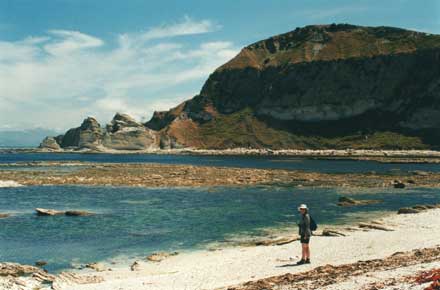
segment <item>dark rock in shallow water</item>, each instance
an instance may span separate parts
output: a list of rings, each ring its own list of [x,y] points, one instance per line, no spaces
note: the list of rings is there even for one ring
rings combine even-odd
[[[91,263],[86,265],[86,268],[89,268],[94,270],[98,272],[102,272],[108,270],[108,268],[104,265],[100,263]]]
[[[46,261],[36,261],[35,264],[37,267],[42,267],[48,264]]]
[[[376,200],[356,200],[352,198],[343,196],[341,196],[338,201],[338,206],[342,206],[344,207],[349,206],[366,205],[371,204],[375,204],[380,202],[382,201]]]
[[[60,211],[52,209],[50,209],[36,208],[37,215],[44,216],[67,215],[65,216],[88,216],[93,215],[95,214],[90,212],[77,210]]]
[[[394,188],[397,188],[402,189],[406,187],[404,183],[403,182],[399,180],[395,180],[393,183]]]
[[[66,211],[65,214],[67,216],[87,216],[94,215],[94,213],[89,212],[85,211],[71,210],[70,211]]]
[[[432,204],[430,205],[416,205],[412,207],[407,207],[401,208],[398,210],[398,214],[414,214],[419,213],[426,210],[431,209],[440,208],[440,204]]]
[[[63,211],[58,211],[53,209],[49,209],[37,208],[35,210],[39,216],[47,216],[62,215],[66,212]]]
[[[421,210],[410,208],[401,208],[398,210],[398,214],[412,214],[421,212]]]
[[[345,196],[341,196],[340,198],[339,196],[338,202],[341,203],[352,204],[356,204],[356,200],[355,200],[352,198],[347,197]]]
[[[10,214],[4,214],[0,213],[0,218],[6,218],[10,216]]]

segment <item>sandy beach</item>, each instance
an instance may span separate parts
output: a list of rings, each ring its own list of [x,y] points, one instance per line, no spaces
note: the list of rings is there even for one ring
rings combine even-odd
[[[137,265],[134,270],[130,270],[130,264],[120,265],[110,265],[111,269],[99,272],[88,270],[79,271],[79,277],[90,277],[97,278],[103,282],[87,284],[77,284],[70,282],[55,282],[56,289],[70,290],[175,289],[219,289],[235,286],[239,289],[267,289],[244,283],[281,275],[305,272],[320,266],[329,265],[335,266],[375,259],[386,259],[396,253],[404,255],[409,251],[426,248],[435,249],[440,246],[440,209],[432,209],[416,214],[401,215],[393,214],[374,220],[393,231],[373,230],[349,230],[340,228],[346,236],[336,237],[314,236],[311,243],[312,265],[295,266],[300,254],[300,245],[298,241],[278,246],[238,247],[212,251],[198,251],[171,256],[160,262],[152,262],[145,259],[137,261]],[[362,289],[373,283],[384,281],[421,270],[440,266],[440,257],[432,257],[429,251],[427,255],[435,261],[419,260],[409,257],[403,266],[391,264],[391,269],[382,269],[374,267],[352,275],[339,279],[336,275],[333,283],[324,289]],[[315,288],[297,288],[293,283],[281,284],[274,283],[272,289],[317,289]]]

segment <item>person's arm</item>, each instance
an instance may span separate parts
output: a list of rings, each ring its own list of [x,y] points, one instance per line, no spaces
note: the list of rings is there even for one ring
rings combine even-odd
[[[310,223],[310,217],[308,214],[304,216],[305,230],[304,234],[306,237],[310,237],[311,236]]]

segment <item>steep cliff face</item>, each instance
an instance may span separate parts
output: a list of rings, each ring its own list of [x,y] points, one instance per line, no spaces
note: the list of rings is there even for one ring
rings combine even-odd
[[[182,141],[183,145],[203,144],[202,147],[229,147],[240,146],[286,148],[352,147],[379,148],[435,147],[440,145],[440,36],[386,27],[362,27],[350,25],[325,25],[306,27],[261,41],[244,48],[236,57],[216,70],[209,78],[198,95],[184,104],[183,112],[198,125],[199,140],[192,140],[188,143]]]
[[[234,58],[211,74],[198,95],[166,112],[156,112],[150,121],[136,127],[141,131],[142,127],[150,135],[140,143],[164,148],[195,147],[199,148],[266,147],[277,149],[286,148],[369,148],[380,149],[440,148],[440,36],[388,27],[366,27],[333,24],[309,26],[257,42],[246,47]],[[68,131],[58,143],[63,147],[73,144],[80,147],[94,146],[98,143],[116,147],[116,141],[104,142],[100,136],[114,134],[114,124],[104,132],[88,124],[85,129],[73,129]],[[49,139],[48,144],[57,147]]]

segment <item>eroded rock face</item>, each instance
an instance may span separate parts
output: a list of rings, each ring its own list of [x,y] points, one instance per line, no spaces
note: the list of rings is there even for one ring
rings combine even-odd
[[[136,121],[128,115],[117,113],[104,130],[95,118],[89,117],[85,119],[80,127],[68,130],[66,134],[56,137],[47,137],[42,143],[41,148],[59,149],[62,148],[75,148],[82,149],[84,148],[98,150],[112,149],[117,150],[141,150],[155,148],[159,146],[159,140],[156,132],[146,127],[142,124]]]
[[[121,114],[117,113],[111,122],[111,123],[106,126],[107,131],[104,135],[102,141],[103,146],[107,148],[121,150],[139,150],[155,148],[158,146],[158,142],[156,134],[153,130],[147,128],[142,124],[137,122],[132,118],[125,114]]]
[[[102,137],[103,132],[101,127],[95,118],[91,117],[87,117],[83,122],[80,127],[70,129],[63,135],[58,136],[53,139],[58,143],[60,147],[65,148],[71,147],[78,148],[85,148],[94,149],[100,145]]]
[[[39,148],[45,148],[53,150],[60,150],[61,148],[60,146],[54,137],[46,137],[41,143],[39,146]]]

